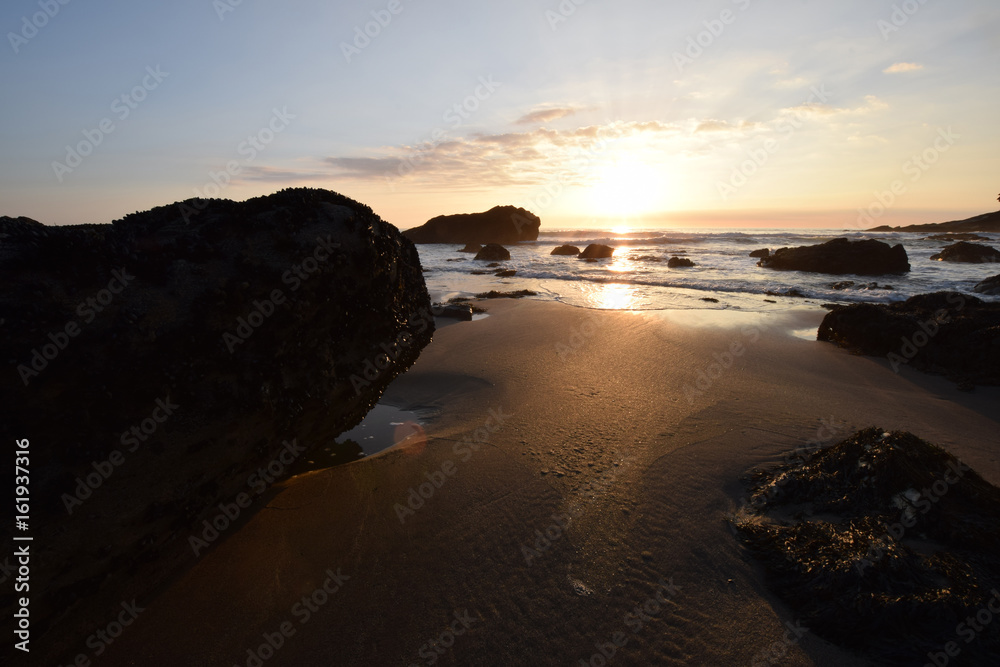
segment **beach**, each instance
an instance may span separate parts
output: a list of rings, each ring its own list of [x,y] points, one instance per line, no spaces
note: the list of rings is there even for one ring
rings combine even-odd
[[[808,306],[764,313],[699,311],[601,311],[545,301],[500,299],[481,303],[490,317],[441,326],[414,366],[390,385],[381,403],[429,415],[418,434],[375,456],[287,479],[208,547],[178,566],[184,571],[154,596],[136,601],[141,610],[113,642],[64,648],[63,657],[84,653],[98,665],[720,665],[724,664],[857,665],[865,660],[821,639],[767,589],[762,569],[744,551],[727,522],[744,501],[743,473],[777,462],[789,451],[811,452],[869,426],[906,430],[945,448],[993,484],[1000,483],[996,410],[1000,389],[985,387],[964,393],[944,378],[891,369],[885,360],[856,356],[814,338],[825,310]]]

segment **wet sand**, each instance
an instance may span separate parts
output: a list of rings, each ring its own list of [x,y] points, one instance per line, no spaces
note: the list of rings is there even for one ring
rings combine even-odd
[[[948,381],[911,372],[893,373],[884,361],[855,356],[800,334],[817,327],[825,311],[809,308],[773,314],[591,311],[547,302],[499,300],[486,304],[490,318],[442,327],[414,367],[391,386],[383,402],[434,416],[420,436],[357,463],[298,475],[275,488],[267,505],[202,553],[178,579],[152,600],[94,665],[600,665],[610,657],[613,665],[733,665],[773,659],[783,665],[854,665],[866,663],[798,626],[793,613],[767,591],[759,567],[745,555],[725,521],[742,503],[741,473],[778,460],[789,450],[834,442],[868,425],[907,430],[946,448],[994,484],[1000,484],[996,388],[961,393]]]

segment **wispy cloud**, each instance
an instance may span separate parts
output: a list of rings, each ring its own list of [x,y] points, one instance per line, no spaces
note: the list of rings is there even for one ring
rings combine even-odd
[[[905,62],[900,62],[894,64],[883,70],[883,73],[890,74],[904,73],[918,71],[924,69],[924,66],[921,64]]]
[[[573,107],[553,107],[549,108],[538,108],[522,116],[513,123],[516,125],[531,125],[545,123],[549,123],[572,115],[576,113],[577,109]]]
[[[528,186],[551,182],[557,172],[567,182],[573,182],[576,177],[566,173],[602,154],[619,141],[641,139],[642,143],[662,143],[666,138],[690,134],[679,125],[653,120],[649,121],[617,121],[565,130],[538,128],[529,131],[471,135],[437,143],[429,142],[378,148],[374,156],[328,156],[317,158],[298,169],[291,167],[258,167],[243,174],[245,180],[283,182],[343,179],[387,183],[404,178],[417,184],[446,185],[450,188],[474,188],[508,186]]]
[[[716,132],[742,132],[759,128],[760,124],[747,121],[732,122],[724,120],[712,119],[705,119],[707,120],[696,121],[694,132],[696,134]]]
[[[864,97],[865,103],[853,108],[839,108],[827,104],[813,103],[804,104],[784,109],[780,112],[785,115],[791,115],[821,117],[846,116],[861,116],[888,109],[889,105],[874,95],[868,95]]]

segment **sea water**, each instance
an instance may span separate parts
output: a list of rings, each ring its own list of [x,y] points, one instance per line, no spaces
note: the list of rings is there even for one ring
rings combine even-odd
[[[518,271],[513,278],[498,278],[471,254],[458,252],[460,245],[430,244],[417,246],[431,296],[435,303],[488,291],[533,290],[541,298],[594,309],[645,310],[709,308],[766,311],[809,303],[887,303],[934,291],[955,290],[992,302],[1000,299],[973,293],[973,287],[981,280],[1000,273],[1000,265],[940,262],[929,259],[951,242],[927,238],[924,234],[803,229],[733,229],[706,231],[680,230],[644,230],[620,234],[590,230],[543,230],[536,241],[508,246],[512,258],[499,267]],[[904,275],[868,276],[822,274],[761,268],[748,254],[755,249],[813,245],[841,237],[853,240],[876,239],[894,245],[902,242],[910,259],[911,271]],[[591,243],[599,243],[615,247],[614,258],[589,263],[572,256],[550,256],[552,249],[567,243],[582,248]],[[693,260],[694,268],[667,268],[667,260],[674,255]],[[981,243],[1000,248],[1000,234],[984,234]],[[835,290],[833,284],[854,280],[856,286]],[[802,297],[781,296],[795,289]],[[473,270],[490,271],[485,275],[472,275]]]

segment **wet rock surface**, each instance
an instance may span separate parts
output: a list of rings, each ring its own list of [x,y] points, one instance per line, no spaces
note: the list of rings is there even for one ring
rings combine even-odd
[[[904,302],[889,304],[855,304],[837,307],[826,315],[818,330],[818,340],[831,342],[860,354],[886,357],[895,370],[907,364],[921,371],[944,375],[964,385],[982,384],[993,385],[1000,384],[1000,304],[984,302],[978,298],[955,292],[940,292],[912,297]]]
[[[818,245],[779,249],[759,260],[758,266],[779,270],[793,270],[840,275],[844,274],[871,275],[901,274],[911,271],[906,251],[902,245],[891,246],[878,240],[851,241],[845,238],[839,238]]]
[[[749,497],[732,522],[737,536],[763,565],[769,585],[794,611],[799,622],[819,635],[889,665],[924,665],[930,653],[942,653],[950,643],[961,650],[952,664],[975,665],[999,664],[1000,634],[993,631],[975,632],[967,623],[962,635],[959,626],[991,606],[1000,610],[1000,491],[944,450],[909,433],[869,428],[825,450],[791,452],[780,466],[748,475]]]
[[[0,340],[8,368],[0,387],[5,432],[31,440],[33,536],[46,548],[32,560],[32,574],[48,586],[32,593],[32,638],[55,652],[67,645],[79,647],[95,622],[123,599],[142,598],[179,565],[196,557],[192,536],[208,549],[234,519],[216,522],[220,503],[233,504],[241,494],[255,502],[297,457],[359,423],[392,379],[414,362],[435,328],[415,246],[366,206],[327,190],[292,189],[240,203],[224,200],[194,200],[133,214],[111,224],[48,227],[24,218],[0,220]],[[59,637],[44,634],[58,620]]]
[[[960,241],[945,248],[939,253],[932,255],[930,259],[937,261],[972,263],[993,263],[1000,262],[1000,252],[994,248],[986,245]]]
[[[974,292],[990,295],[1000,295],[1000,273],[998,275],[988,278],[978,283],[974,288]]]

